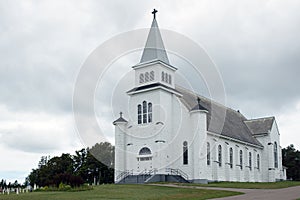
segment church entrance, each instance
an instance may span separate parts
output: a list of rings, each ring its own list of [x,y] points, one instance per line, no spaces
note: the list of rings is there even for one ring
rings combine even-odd
[[[152,171],[152,155],[151,150],[147,147],[143,147],[139,152],[139,154],[137,158],[137,163],[138,161],[137,167],[137,171],[140,173],[144,172],[145,173],[150,171],[151,169]]]

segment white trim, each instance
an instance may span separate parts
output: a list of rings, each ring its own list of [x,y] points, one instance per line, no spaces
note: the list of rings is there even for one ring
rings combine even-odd
[[[135,65],[131,68],[136,69],[137,69],[149,66],[150,65],[156,64],[160,64],[173,71],[176,71],[177,69],[177,68],[171,65],[165,63],[159,60],[155,59],[156,60],[147,61],[149,62],[140,63],[136,65]]]
[[[204,113],[208,113],[208,111],[206,110],[193,110],[189,112],[192,113],[198,113],[199,112]]]
[[[162,86],[157,86],[149,88],[148,88],[137,91],[127,92],[128,95],[132,95],[140,93],[154,90],[159,89],[161,89],[167,91],[176,95],[180,97],[182,97],[182,94],[179,93],[174,91],[175,90],[171,90]]]

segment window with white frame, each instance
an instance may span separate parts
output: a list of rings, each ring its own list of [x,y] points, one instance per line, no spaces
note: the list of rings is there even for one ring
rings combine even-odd
[[[257,154],[257,169],[260,169],[260,156],[261,155]]]
[[[243,152],[244,151],[240,150],[240,165],[239,163],[240,166],[241,171],[243,168]]]
[[[210,154],[210,144],[211,143],[207,142],[207,165],[210,165],[211,161]]]
[[[220,144],[218,147],[218,159],[219,167],[223,166],[222,165],[222,147]]]
[[[150,74],[150,81],[153,81],[154,79],[154,71],[151,71]]]
[[[183,144],[183,165],[187,165],[188,163],[188,145],[187,141],[184,141]]]
[[[278,168],[278,151],[277,142],[274,142],[274,167],[277,168]]]
[[[169,74],[165,72],[162,72],[161,75],[161,79],[164,83],[165,82],[169,84],[172,84],[172,76]]]
[[[152,121],[152,103],[148,103],[148,122],[151,123]]]
[[[142,124],[151,123],[153,119],[152,116],[153,115],[152,108],[152,103],[147,103],[147,101],[143,101],[142,104],[138,104],[137,109],[137,118],[138,124]]]
[[[233,150],[231,147],[229,150],[229,160],[230,168],[233,168]]]
[[[145,82],[149,82],[150,77],[149,76],[149,72],[146,72],[145,75]]]
[[[138,117],[138,124],[141,124],[142,122],[142,108],[141,104],[139,104],[137,110],[138,108],[138,113],[137,111]]]
[[[252,154],[253,153],[249,152],[249,169],[252,170]]]
[[[144,74],[140,74],[139,79],[139,83],[144,83]]]

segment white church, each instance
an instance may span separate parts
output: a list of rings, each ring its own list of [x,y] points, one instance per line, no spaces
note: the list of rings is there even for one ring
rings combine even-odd
[[[177,70],[169,61],[157,23],[155,16],[156,12],[155,8],[153,12],[154,17],[140,62],[133,67],[135,74],[135,84],[130,91],[126,91],[130,98],[129,113],[135,117],[128,121],[122,116],[113,122],[115,126],[115,183],[141,183],[163,181],[205,183],[216,181],[262,182],[274,182],[286,179],[286,172],[282,164],[282,159],[280,143],[280,134],[274,117],[270,117],[254,119],[248,119],[239,112],[211,100],[177,85],[176,84],[175,74]],[[219,116],[222,112],[226,113],[224,120]],[[221,124],[222,128],[218,129],[216,125]]]

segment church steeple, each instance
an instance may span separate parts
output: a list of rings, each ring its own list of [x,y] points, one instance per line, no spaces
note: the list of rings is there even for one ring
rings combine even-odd
[[[140,63],[144,63],[146,62],[155,60],[159,60],[167,64],[169,64],[169,60],[165,49],[164,46],[162,38],[157,24],[156,17],[156,13],[158,12],[155,8],[152,13],[153,15],[153,19],[152,24],[150,29],[145,47],[141,58]]]

